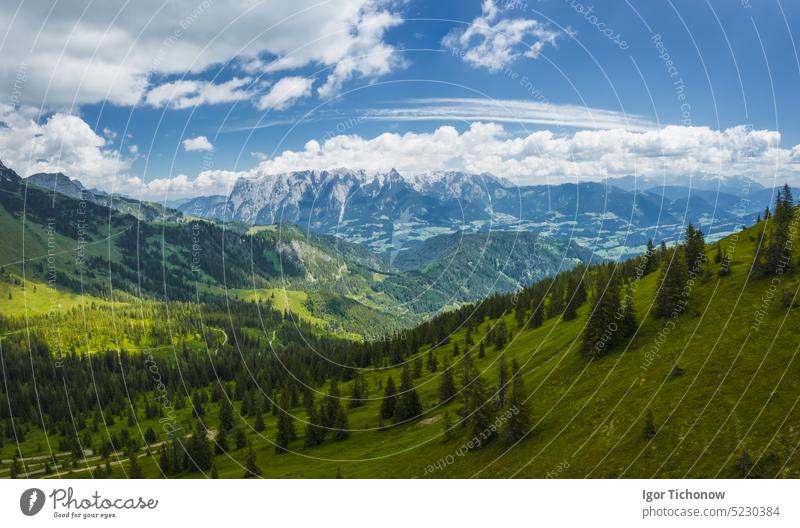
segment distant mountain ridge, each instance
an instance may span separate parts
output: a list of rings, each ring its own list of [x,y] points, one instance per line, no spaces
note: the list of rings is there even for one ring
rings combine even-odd
[[[59,171],[58,173],[37,173],[23,179],[27,183],[51,192],[55,192],[77,200],[84,200],[111,208],[123,213],[132,215],[141,220],[151,221],[156,220],[175,220],[183,214],[178,211],[154,202],[142,201],[116,194],[111,194],[94,189],[88,191],[79,180],[72,179]]]
[[[518,186],[489,174],[471,174],[458,171],[436,171],[420,174],[402,175],[396,170],[380,173],[346,169],[312,170],[239,178],[226,200],[219,196],[194,198],[178,208],[186,214],[191,207],[202,217],[257,225],[290,222],[312,232],[335,234],[352,242],[364,244],[375,252],[390,255],[415,247],[428,238],[446,233],[525,230],[573,240],[604,257],[613,258],[641,252],[648,238],[672,241],[679,239],[687,223],[692,222],[707,232],[710,242],[734,231],[752,220],[772,201],[772,192],[754,181],[744,178],[730,178],[724,185],[716,180],[679,178],[675,181],[692,186],[676,185],[664,186],[664,182],[654,178],[622,177],[595,182]]]

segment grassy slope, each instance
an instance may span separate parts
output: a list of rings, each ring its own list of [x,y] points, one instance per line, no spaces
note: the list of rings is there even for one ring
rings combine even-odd
[[[645,315],[654,296],[658,273],[643,278],[634,298],[642,326],[629,348],[616,350],[602,360],[588,365],[577,352],[579,334],[586,319],[588,306],[583,306],[576,321],[549,320],[539,329],[518,331],[510,315],[505,323],[515,331],[506,352],[509,364],[514,357],[522,364],[536,428],[526,439],[513,447],[499,441],[462,456],[457,455],[466,433],[457,429],[451,441],[442,441],[441,417],[446,410],[454,417],[459,404],[437,405],[438,373],[426,373],[415,382],[425,410],[425,418],[406,425],[379,431],[377,379],[392,375],[397,382],[400,371],[369,372],[370,397],[377,400],[347,413],[351,429],[373,429],[354,432],[350,439],[309,449],[302,447],[303,423],[296,421],[299,437],[291,446],[295,453],[276,455],[269,441],[275,436],[275,419],[269,415],[263,439],[250,430],[260,466],[268,477],[334,477],[339,470],[344,477],[543,477],[552,474],[563,477],[733,477],[735,464],[745,447],[759,464],[755,474],[765,476],[800,477],[797,450],[800,439],[797,379],[800,374],[796,353],[800,339],[796,311],[785,308],[777,296],[770,305],[764,326],[747,336],[755,311],[772,278],[757,278],[744,287],[757,229],[753,228],[738,236],[731,275],[717,279],[717,264],[710,263],[712,277],[695,285],[690,310],[678,319],[649,368],[646,354],[666,322]],[[246,449],[215,458],[221,478],[242,476]],[[490,346],[485,359],[475,359],[489,387],[495,386],[497,352]],[[652,409],[658,433],[651,441],[643,437],[645,410]],[[779,289],[794,294],[799,286],[796,276],[786,276]],[[157,476],[155,462],[146,455],[140,460],[146,475]],[[426,473],[426,467],[451,455],[453,462],[443,469]],[[670,378],[673,356],[686,373]],[[463,350],[463,332],[452,336]],[[305,419],[305,410],[293,409],[294,416]],[[349,394],[349,384],[342,385],[342,394]],[[212,406],[207,415],[217,416]]]

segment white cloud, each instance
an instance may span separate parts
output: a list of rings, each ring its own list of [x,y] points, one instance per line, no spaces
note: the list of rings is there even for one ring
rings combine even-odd
[[[382,41],[385,30],[399,23],[386,0],[358,0],[270,2],[198,0],[141,0],[134,3],[99,2],[84,10],[68,2],[48,3],[40,2],[0,3],[0,27],[7,28],[0,43],[0,71],[4,80],[0,85],[0,100],[54,109],[104,101],[129,106],[141,101],[153,76],[198,74],[234,58],[251,72],[270,73],[314,65],[333,68],[326,86],[335,87],[354,75],[372,76],[387,73],[397,62],[392,59],[394,48]],[[361,57],[370,50],[378,54]]]
[[[182,145],[186,151],[212,151],[214,148],[210,141],[208,140],[206,136],[199,136],[194,138],[190,138],[182,141]]]
[[[79,180],[90,188],[99,185],[109,190],[117,179],[127,179],[132,160],[121,156],[111,148],[107,140],[99,135],[80,117],[64,113],[55,113],[41,124],[37,123],[38,111],[30,106],[15,109],[8,105],[0,104],[0,156],[5,164],[23,176],[41,172],[61,172]]]
[[[243,78],[234,78],[228,81],[217,84],[210,82],[194,80],[179,80],[159,85],[149,90],[145,96],[145,104],[156,107],[168,107],[176,109],[183,109],[206,104],[215,104],[246,100],[253,96],[253,91],[246,88],[253,80],[247,76]]]
[[[285,151],[271,159],[262,161],[255,169],[238,173],[241,177],[309,169],[328,169],[344,167],[386,172],[391,167],[410,174],[439,169],[456,169],[476,173],[488,172],[522,184],[558,183],[600,179],[620,175],[662,176],[696,174],[719,175],[745,175],[767,182],[778,176],[795,182],[800,171],[800,159],[796,149],[780,148],[780,132],[751,129],[741,126],[718,131],[705,127],[670,126],[651,131],[601,130],[583,130],[567,135],[557,135],[547,130],[534,132],[524,136],[512,136],[499,123],[474,123],[462,133],[450,126],[442,126],[430,133],[385,133],[369,140],[356,135],[340,135],[321,142],[312,139],[299,151]],[[226,184],[232,180],[231,172],[209,171],[200,174],[207,180],[223,175]]]
[[[475,67],[482,67],[494,72],[515,61],[520,57],[537,58],[546,45],[554,45],[561,32],[549,28],[538,20],[522,18],[498,18],[504,9],[498,7],[493,0],[484,0],[482,7],[482,15],[474,19],[466,29],[456,29],[447,34],[443,40],[443,46],[459,51],[463,60]],[[509,4],[509,9],[514,6]]]
[[[497,122],[577,128],[600,129],[608,129],[621,128],[633,131],[643,131],[656,129],[657,125],[643,116],[576,105],[561,105],[544,102],[524,100],[508,100],[465,98],[428,98],[408,100],[393,108],[367,110],[368,119],[387,121],[418,121]]]
[[[313,82],[312,79],[300,77],[283,77],[270,88],[269,92],[261,97],[258,102],[257,107],[262,110],[272,109],[277,110],[285,109],[298,99],[310,95]]]

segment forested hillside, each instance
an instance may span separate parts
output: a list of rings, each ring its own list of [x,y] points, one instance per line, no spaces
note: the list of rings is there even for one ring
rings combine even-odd
[[[652,247],[645,255],[624,262],[579,266],[511,294],[499,295],[445,313],[390,338],[361,343],[319,337],[306,342],[312,327],[295,327],[291,318],[256,305],[159,307],[184,322],[164,331],[157,313],[148,331],[137,331],[132,317],[130,339],[148,342],[137,354],[110,351],[82,354],[53,350],[46,340],[15,317],[2,318],[5,385],[0,400],[10,399],[13,417],[0,406],[4,430],[0,476],[237,477],[799,477],[798,380],[797,255],[791,250],[799,217],[787,187],[767,218],[712,245],[704,245],[704,234],[689,224],[682,245]],[[76,308],[74,320],[56,325],[79,328],[104,308]],[[205,326],[219,329],[215,338],[188,335]]]

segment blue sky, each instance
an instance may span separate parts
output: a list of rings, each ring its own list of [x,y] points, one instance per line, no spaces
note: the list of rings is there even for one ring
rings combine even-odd
[[[0,157],[21,172],[61,169],[91,184],[154,197],[224,192],[235,178],[256,172],[316,168],[345,163],[378,170],[386,162],[408,171],[448,168],[496,172],[522,184],[599,178],[610,175],[663,173],[665,156],[689,162],[667,164],[675,170],[714,175],[740,173],[772,180],[797,178],[794,146],[800,143],[796,98],[800,69],[796,49],[800,9],[796,2],[758,1],[575,1],[571,0],[397,1],[348,0],[320,7],[314,2],[216,4],[185,0],[165,10],[144,1],[136,14],[116,6],[70,7],[58,16],[21,4],[2,8],[8,32],[2,42],[4,111],[0,118]]]

